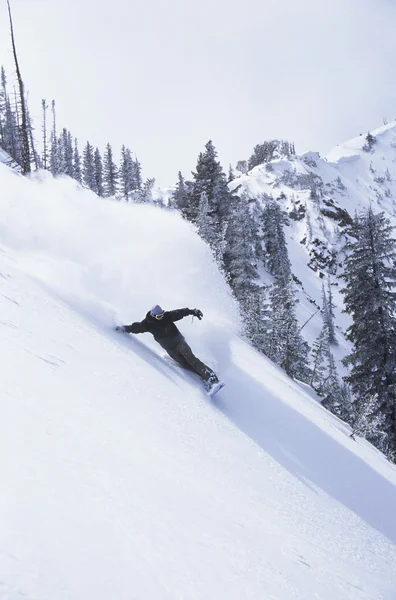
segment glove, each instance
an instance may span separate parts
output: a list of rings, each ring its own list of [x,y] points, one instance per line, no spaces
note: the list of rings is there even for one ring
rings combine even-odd
[[[115,331],[120,332],[124,332],[125,330],[124,326],[116,326],[115,329]]]
[[[198,309],[192,309],[191,314],[196,317],[200,320],[202,319],[203,315],[202,311]]]

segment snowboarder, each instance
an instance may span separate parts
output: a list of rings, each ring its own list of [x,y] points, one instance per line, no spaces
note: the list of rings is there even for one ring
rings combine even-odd
[[[151,333],[159,344],[165,349],[169,356],[186,369],[194,372],[201,377],[205,384],[206,389],[210,394],[214,393],[223,387],[214,371],[197,358],[193,353],[190,347],[174,322],[190,315],[197,317],[200,321],[203,316],[202,310],[185,308],[169,311],[165,311],[160,305],[155,305],[149,310],[144,319],[140,322],[135,322],[130,325],[125,325],[116,327],[117,331],[136,334],[147,332]]]

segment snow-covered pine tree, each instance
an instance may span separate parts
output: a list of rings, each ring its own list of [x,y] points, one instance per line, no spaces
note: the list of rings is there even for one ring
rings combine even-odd
[[[153,198],[152,194],[155,183],[155,178],[148,178],[143,184],[140,190],[133,190],[133,199],[135,202],[144,203],[152,202]]]
[[[365,143],[362,149],[366,152],[371,152],[376,143],[376,139],[369,131],[365,139]]]
[[[202,239],[210,245],[212,241],[211,236],[213,232],[213,226],[211,218],[208,214],[209,208],[208,198],[206,192],[202,192],[200,201],[199,205],[198,214],[197,220],[198,232]]]
[[[236,165],[236,170],[241,174],[247,174],[249,169],[248,170],[248,165],[246,160],[239,160]]]
[[[312,348],[312,372],[310,380],[310,384],[322,398],[322,405],[329,410],[341,418],[346,419],[348,415],[348,410],[345,400],[342,385],[339,379],[333,355],[330,348],[333,344],[334,333],[331,329],[333,322],[329,307],[329,301],[325,291],[324,286],[322,286],[322,304],[323,326],[319,335],[315,341]]]
[[[104,157],[104,180],[103,184],[104,188],[104,196],[106,197],[115,196],[117,192],[118,176],[118,170],[116,165],[113,159],[113,154],[111,146],[109,142],[106,146]]]
[[[202,194],[205,193],[208,201],[208,214],[212,225],[211,240],[211,247],[221,267],[223,260],[223,255],[225,248],[225,235],[228,218],[228,213],[230,206],[230,199],[231,195],[228,188],[226,177],[220,164],[217,158],[217,153],[212,142],[210,140],[205,147],[205,152],[199,154],[196,170],[193,174],[193,181],[188,184],[188,205],[184,212],[185,217],[195,223],[197,222]]]
[[[229,183],[235,180],[235,175],[231,164],[230,163],[229,168],[227,182]]]
[[[80,153],[78,147],[78,142],[76,137],[74,141],[73,160],[73,178],[81,184],[82,184],[82,177],[81,158]]]
[[[257,259],[256,253],[258,233],[257,223],[252,217],[250,210],[250,205],[248,195],[243,195],[240,197],[234,196],[230,196],[228,223],[226,238],[227,243],[224,255],[224,265],[228,280],[235,296],[239,302],[244,304],[247,309],[248,303],[246,300],[247,295],[251,299],[253,289],[258,289],[258,282]]]
[[[324,285],[322,285],[322,301],[323,321],[327,328],[328,336],[328,341],[330,345],[337,346],[338,342],[335,333],[335,325],[334,306],[331,287],[331,283],[330,276],[328,276],[327,281],[327,293],[326,293]]]
[[[200,200],[203,192],[206,193],[208,200],[208,214],[212,217],[213,223],[216,233],[220,235],[222,218],[226,216],[228,211],[230,195],[227,184],[226,177],[220,164],[217,158],[217,153],[211,139],[205,146],[205,152],[201,153],[198,158],[196,170],[193,174],[193,181],[190,186],[188,207],[186,211],[186,217],[190,220],[195,223],[198,217]]]
[[[353,422],[355,417],[352,394],[350,388],[346,382],[341,380],[340,384],[341,400],[341,409],[340,418],[346,422],[350,424]]]
[[[92,145],[88,142],[87,142],[83,152],[83,182],[85,186],[95,192],[96,192],[97,188],[95,174],[95,163],[94,150]]]
[[[95,192],[99,195],[97,196],[103,197],[104,193],[103,180],[103,165],[101,156],[100,151],[96,147],[94,155],[94,168],[95,188]]]
[[[266,267],[274,279],[270,292],[271,318],[271,330],[267,348],[268,356],[283,368],[290,376],[309,382],[310,372],[308,364],[309,347],[301,335],[295,312],[296,300],[294,294],[294,287],[284,231],[285,217],[276,201],[270,200],[264,209],[262,218],[263,232],[264,262]]]
[[[282,280],[286,283],[291,277],[291,267],[289,259],[284,231],[284,225],[287,224],[287,219],[280,207],[272,198],[265,205],[262,215],[262,240],[264,252],[264,262],[266,267],[270,274]]]
[[[189,198],[188,187],[183,176],[179,170],[178,175],[178,180],[175,187],[175,191],[173,193],[171,202],[174,207],[181,212],[183,217],[187,218],[187,214],[189,203]]]
[[[63,127],[61,135],[58,141],[58,159],[59,163],[58,168],[58,172],[73,177],[73,147],[71,135],[69,131]]]
[[[351,367],[350,373],[345,379],[350,385],[356,400],[358,412],[375,394],[376,400],[375,415],[379,417],[386,439],[377,432],[367,432],[367,437],[382,450],[396,452],[396,265],[396,240],[392,237],[393,231],[389,221],[382,212],[374,215],[371,205],[366,211],[355,217],[351,232],[351,239],[346,246],[346,257],[343,278],[345,282],[344,294],[345,310],[352,318],[352,325],[347,328],[346,337],[353,345],[352,351],[344,360],[344,364]]]
[[[293,282],[291,278],[287,281],[282,278],[275,277],[270,292],[271,320],[271,325],[270,336],[268,342],[268,354],[269,358],[281,366],[289,376],[303,381],[308,382],[310,378],[310,369],[308,363],[309,346],[301,335],[299,326],[295,312],[295,305],[296,301],[294,297]]]
[[[213,189],[213,196],[212,201],[209,200],[209,207],[212,215],[217,226],[218,232],[220,231],[223,220],[227,218],[230,210],[231,198],[231,194],[228,187],[226,176],[220,165],[220,171]]]
[[[240,197],[230,194],[227,200],[228,208],[228,213],[223,222],[226,224],[224,249],[221,264],[234,295],[238,301],[243,322],[243,332],[261,352],[265,353],[268,329],[268,314],[267,287],[259,285],[257,268],[258,260],[257,252],[260,247],[260,242],[258,232],[258,221],[253,215],[256,202],[244,194]]]
[[[274,159],[277,156],[281,155],[289,157],[290,155],[295,154],[294,144],[284,140],[269,140],[255,146],[253,152],[248,161],[248,171],[259,165],[267,163]]]
[[[135,172],[134,170],[133,161],[130,149],[126,148],[123,144],[121,151],[121,158],[119,175],[120,177],[120,184],[121,192],[124,198],[127,202],[131,199],[134,188],[134,176]]]
[[[379,404],[377,394],[373,394],[368,396],[363,403],[361,403],[355,419],[352,426],[352,432],[349,436],[354,440],[356,435],[371,439],[379,439],[378,445],[383,448],[386,436],[384,432],[384,415],[378,409]]]
[[[311,352],[312,356],[312,370],[309,384],[320,396],[322,392],[326,375],[325,370],[325,361],[328,350],[328,333],[325,325],[321,330],[318,337],[313,343]]]
[[[331,351],[330,344],[327,345],[326,360],[326,367],[327,374],[322,387],[321,394],[323,398],[322,405],[334,414],[343,419],[347,418],[347,411],[344,405],[344,400],[341,383],[339,379],[335,362],[334,357]]]
[[[261,352],[268,355],[269,347],[269,341],[271,338],[271,322],[270,305],[268,299],[268,287],[252,284],[242,300],[240,304],[243,321],[243,331],[254,347]]]
[[[256,217],[257,202],[242,193],[241,197],[231,196],[230,212],[226,237],[227,244],[224,255],[224,263],[226,275],[234,294],[238,301],[243,322],[243,332],[257,350],[267,355],[269,350],[269,341],[271,337],[271,324],[269,300],[268,301],[269,288],[259,284],[258,267],[259,259],[261,255],[261,247],[258,227],[259,221]]]
[[[133,192],[142,190],[143,185],[142,174],[142,170],[141,165],[138,159],[135,156],[135,158],[132,162],[131,168],[132,174],[131,176],[132,180],[132,188]],[[147,190],[147,183],[146,185],[146,192]]]

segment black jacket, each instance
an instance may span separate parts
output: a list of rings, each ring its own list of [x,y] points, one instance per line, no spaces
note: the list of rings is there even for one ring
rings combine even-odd
[[[124,329],[127,333],[131,333],[135,334],[147,332],[151,333],[159,344],[165,349],[172,349],[184,338],[177,327],[173,322],[180,320],[185,317],[194,314],[192,310],[188,308],[179,309],[170,311],[166,311],[161,319],[157,319],[151,315],[149,310],[142,322],[135,322],[128,326],[125,326]]]

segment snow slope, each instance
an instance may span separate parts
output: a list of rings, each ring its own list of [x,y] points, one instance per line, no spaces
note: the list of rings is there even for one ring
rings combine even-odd
[[[238,337],[238,312],[206,248],[190,226],[173,213],[149,206],[125,205],[102,200],[76,187],[69,179],[54,181],[46,175],[28,181],[0,164],[0,348],[2,368],[0,438],[1,473],[0,516],[0,596],[1,600],[174,599],[350,600],[394,600],[396,596],[396,469],[365,441],[352,442],[345,425],[319,406],[310,389],[293,381]],[[162,349],[148,335],[126,336],[112,332],[112,322],[139,320],[156,301],[168,308],[197,305],[205,313],[203,322],[183,320],[179,326],[196,352],[219,372],[228,385],[210,402],[196,378],[164,358]]]

